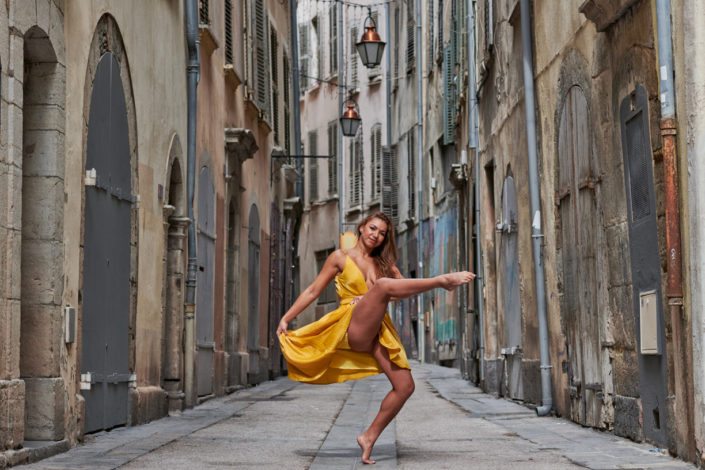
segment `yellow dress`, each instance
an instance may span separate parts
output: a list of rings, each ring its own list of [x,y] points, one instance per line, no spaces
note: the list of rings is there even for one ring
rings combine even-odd
[[[279,338],[283,354],[287,361],[289,378],[297,381],[316,384],[326,384],[358,379],[383,372],[371,353],[357,352],[350,350],[347,339],[347,331],[354,308],[350,303],[354,297],[364,295],[368,290],[363,274],[351,258],[347,255],[344,270],[335,278],[337,294],[340,300],[340,306],[320,319],[286,335],[282,334]],[[405,351],[389,316],[386,312],[378,336],[381,345],[387,349],[391,361],[400,367],[410,369]]]

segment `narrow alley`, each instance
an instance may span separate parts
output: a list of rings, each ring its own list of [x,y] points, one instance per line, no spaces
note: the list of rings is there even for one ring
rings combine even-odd
[[[211,468],[331,470],[361,468],[355,437],[372,418],[389,386],[383,375],[325,387],[301,384],[282,378],[211,400],[191,410],[138,427],[121,428],[86,437],[86,443],[67,452],[31,465],[18,467],[24,469],[66,470],[73,469],[192,469]],[[539,418],[529,408],[488,395],[460,378],[457,370],[428,364],[413,363],[412,367],[417,384],[416,391],[393,425],[384,432],[371,456],[378,461],[374,469],[564,469],[579,468],[602,469],[694,469],[693,465],[671,458],[650,445],[637,443],[555,417]]]

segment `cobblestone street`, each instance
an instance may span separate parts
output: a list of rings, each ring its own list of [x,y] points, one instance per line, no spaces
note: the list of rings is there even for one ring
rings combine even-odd
[[[361,468],[355,437],[372,418],[389,386],[383,375],[354,382],[327,386],[302,385],[283,378],[206,402],[192,410],[142,426],[120,429],[87,436],[86,443],[67,452],[22,468],[27,469],[188,469],[211,468],[276,469],[344,469]],[[417,385],[415,393],[397,418],[381,437],[371,456],[378,461],[374,468],[431,469],[560,469],[579,468],[602,469],[683,469],[696,467],[665,455],[650,445],[635,443],[611,434],[582,427],[564,419],[536,417],[533,411],[523,406],[487,395],[460,378],[458,370],[414,362],[412,366]]]

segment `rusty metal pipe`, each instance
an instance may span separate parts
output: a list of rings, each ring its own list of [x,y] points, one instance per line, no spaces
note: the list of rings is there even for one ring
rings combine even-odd
[[[663,118],[661,122],[661,128],[663,152],[665,201],[667,260],[667,269],[668,273],[666,295],[670,298],[679,298],[683,297],[682,288],[682,254],[681,250],[680,217],[679,190],[676,145],[676,139],[677,131],[675,118]]]

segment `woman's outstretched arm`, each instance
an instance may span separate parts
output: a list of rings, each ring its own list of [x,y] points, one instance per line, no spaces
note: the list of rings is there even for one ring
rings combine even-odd
[[[282,318],[276,332],[277,338],[283,333],[287,334],[288,323],[290,322],[316,299],[333,279],[336,275],[340,273],[344,267],[345,261],[345,254],[340,250],[336,250],[328,257],[316,279],[303,291]]]

